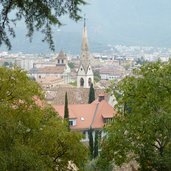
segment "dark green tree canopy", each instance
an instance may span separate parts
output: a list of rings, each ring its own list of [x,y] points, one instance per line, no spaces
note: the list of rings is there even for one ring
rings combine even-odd
[[[18,171],[39,171],[43,170],[50,171],[56,170],[58,168],[59,171],[67,171],[68,162],[71,161],[76,164],[78,168],[81,168],[86,158],[87,151],[84,145],[80,141],[81,135],[75,132],[70,132],[64,123],[55,111],[48,105],[43,103],[43,95],[42,91],[36,82],[31,80],[27,77],[26,73],[19,69],[9,69],[5,68],[0,68],[0,130],[0,170],[5,171],[9,170]]]
[[[143,65],[140,69],[134,71],[133,76],[128,76],[122,80],[116,85],[111,90],[115,92],[115,96],[118,102],[117,106],[119,114],[114,120],[111,126],[107,127],[108,136],[103,144],[103,149],[99,160],[99,164],[103,164],[103,166],[108,166],[109,162],[114,161],[115,164],[120,165],[131,160],[136,160],[140,167],[140,170],[144,171],[149,171],[153,170],[160,171],[170,171],[171,169],[171,124],[171,61],[165,63],[158,62],[154,63],[147,63]]]
[[[46,41],[49,45],[52,50],[54,50],[54,45],[52,37],[52,25],[56,25],[59,26],[61,25],[60,18],[62,15],[68,14],[70,18],[76,21],[80,19],[80,14],[79,16],[80,9],[80,5],[86,4],[84,0],[1,0],[0,3],[0,10],[1,8],[0,17],[0,45],[4,44],[10,49],[11,49],[11,45],[9,37],[9,35],[15,37],[15,33],[14,28],[18,21],[22,19],[25,21],[26,26],[28,30],[27,36],[32,38],[33,33],[35,30],[40,31],[43,35],[44,33],[44,37],[43,41]]]
[[[88,130],[89,144],[89,148],[90,158],[92,161],[94,152],[94,147],[93,134],[93,130],[90,126],[90,129]]]
[[[94,88],[92,82],[90,87],[89,94],[89,98],[88,102],[89,104],[93,102],[95,99],[95,93]]]
[[[68,102],[67,91],[65,94],[65,98],[64,111],[64,118],[67,123],[66,123],[68,127],[68,129],[70,129],[69,120],[69,115]]]

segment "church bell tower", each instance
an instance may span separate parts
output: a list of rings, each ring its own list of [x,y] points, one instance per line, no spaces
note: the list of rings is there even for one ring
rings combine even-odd
[[[77,73],[77,88],[81,88],[79,87],[85,88],[89,88],[92,82],[93,84],[94,80],[94,77],[92,68],[90,62],[90,56],[88,48],[87,30],[86,25],[86,20],[84,17],[84,25],[83,29],[82,42],[80,58],[80,63]]]

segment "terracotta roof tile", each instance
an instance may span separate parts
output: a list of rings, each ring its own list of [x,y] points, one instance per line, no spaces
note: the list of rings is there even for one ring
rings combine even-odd
[[[67,92],[68,98],[68,103],[71,104],[86,104],[88,101],[89,93],[89,89],[85,88],[84,89],[82,88],[66,87],[62,86],[58,85],[60,86],[54,88],[48,89],[47,95],[49,94],[53,94],[53,101],[49,102],[52,104],[56,104],[60,105],[64,104],[65,100],[65,92]],[[95,96],[97,99],[99,94],[104,92],[104,89],[95,89]],[[109,96],[105,95],[107,96],[105,98],[108,102]]]
[[[40,73],[53,74],[51,73],[56,74],[62,74],[64,72],[65,68],[65,66],[45,66],[47,67],[39,68],[38,68],[37,72]]]
[[[76,124],[75,126],[71,126],[71,129],[75,129],[80,130],[84,129],[89,129],[91,125],[95,129],[99,128],[103,128],[104,124],[104,122],[103,118],[112,118],[116,113],[116,112],[104,99],[103,101],[89,104],[74,104],[68,105],[69,111],[69,118],[72,119],[76,118]],[[58,112],[61,117],[64,118],[64,105],[53,105],[54,109]]]

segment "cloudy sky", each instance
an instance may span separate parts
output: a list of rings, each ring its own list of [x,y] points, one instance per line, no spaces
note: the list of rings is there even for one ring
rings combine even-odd
[[[115,45],[121,44],[129,46],[133,45],[144,46],[171,47],[171,0],[104,0],[88,0],[88,5],[82,7],[82,14],[80,15],[86,14],[88,31],[89,41],[91,51],[99,51],[105,48],[108,44]],[[60,29],[56,28],[54,30],[54,36],[56,51],[62,49],[67,52],[74,53],[79,53],[80,49],[82,29],[83,25],[83,20],[76,23],[70,20],[66,16],[61,19],[64,24]],[[34,38],[32,43],[30,44],[28,40],[24,36],[26,32],[24,28],[23,24],[20,23],[16,28],[17,36],[12,42],[14,52],[20,51],[38,53],[45,53],[49,52],[47,44],[42,44],[39,34],[34,34]],[[0,50],[4,50],[4,48],[0,46]]]

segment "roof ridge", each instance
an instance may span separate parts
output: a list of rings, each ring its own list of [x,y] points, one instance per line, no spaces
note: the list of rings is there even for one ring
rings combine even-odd
[[[97,103],[95,111],[93,117],[92,121],[90,125],[90,127],[91,129],[94,122],[97,112],[99,104],[100,103]]]

